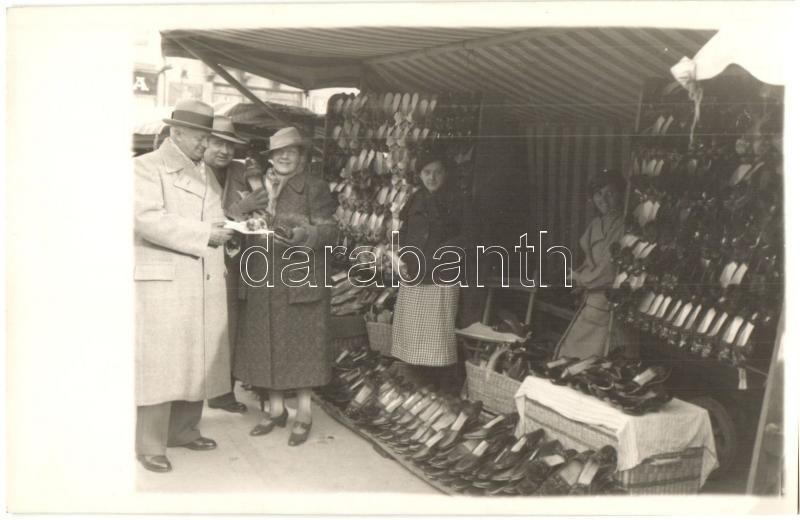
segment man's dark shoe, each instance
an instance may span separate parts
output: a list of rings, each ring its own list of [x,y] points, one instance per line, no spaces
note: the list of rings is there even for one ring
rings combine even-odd
[[[247,412],[247,406],[243,403],[236,401],[233,402],[224,404],[225,405],[213,405],[209,404],[208,407],[211,409],[220,409],[232,413],[239,413],[243,414]]]
[[[196,451],[206,451],[215,449],[217,447],[217,443],[212,439],[203,437],[199,437],[199,438],[189,443],[178,446],[180,447]]]
[[[165,455],[137,455],[137,459],[142,465],[146,469],[150,471],[162,473],[171,472],[172,467],[170,462]]]

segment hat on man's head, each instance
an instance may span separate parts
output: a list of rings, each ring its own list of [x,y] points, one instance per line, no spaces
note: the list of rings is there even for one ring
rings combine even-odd
[[[213,121],[213,126],[211,135],[224,140],[237,144],[247,144],[247,141],[241,138],[236,134],[233,122],[231,118],[227,116],[223,116],[214,116]]]
[[[212,131],[214,117],[213,116],[213,108],[209,105],[200,101],[194,100],[182,100],[176,104],[170,118],[162,119],[168,126],[179,126],[201,130]]]
[[[269,154],[280,149],[292,146],[297,146],[305,148],[310,144],[307,141],[295,127],[287,127],[279,130],[270,137],[268,150],[261,154]]]

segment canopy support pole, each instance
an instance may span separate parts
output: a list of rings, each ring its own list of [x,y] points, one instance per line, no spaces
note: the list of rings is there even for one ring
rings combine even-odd
[[[197,59],[201,61],[221,76],[232,86],[243,95],[267,113],[271,117],[278,121],[283,125],[290,126],[289,123],[277,115],[265,102],[260,99],[244,85],[236,79],[222,67],[216,63],[191,49],[178,40],[173,40]],[[323,152],[318,146],[314,145],[314,149],[321,153]]]
[[[173,40],[185,50],[199,60],[211,68],[216,73],[223,77],[226,81],[243,95],[265,111],[271,117],[278,121],[284,125],[288,124],[281,118],[263,101],[254,94],[244,85],[237,80],[222,67],[211,60],[196,52],[192,49],[183,44],[180,40]]]

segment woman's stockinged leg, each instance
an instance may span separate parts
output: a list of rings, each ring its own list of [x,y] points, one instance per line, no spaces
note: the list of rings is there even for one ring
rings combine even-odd
[[[298,407],[288,442],[289,446],[298,446],[306,442],[309,436],[312,422],[311,417],[311,388],[302,388],[297,390],[297,395]]]
[[[297,400],[298,404],[297,413],[295,420],[302,423],[309,424],[312,422],[311,400],[312,392],[311,388],[303,388],[297,390]]]
[[[270,408],[269,410],[268,417],[272,417],[274,418],[278,417],[283,413],[284,409],[284,395],[283,391],[270,390],[269,395]]]

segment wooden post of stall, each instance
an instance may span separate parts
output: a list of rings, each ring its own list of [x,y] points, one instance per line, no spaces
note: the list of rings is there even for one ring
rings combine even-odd
[[[783,432],[785,422],[783,418],[783,369],[782,352],[785,311],[785,307],[781,313],[767,379],[749,471],[746,494],[776,494],[781,493],[784,454],[783,449]],[[777,485],[777,489],[769,489],[772,485]],[[770,473],[777,468],[778,474]]]

